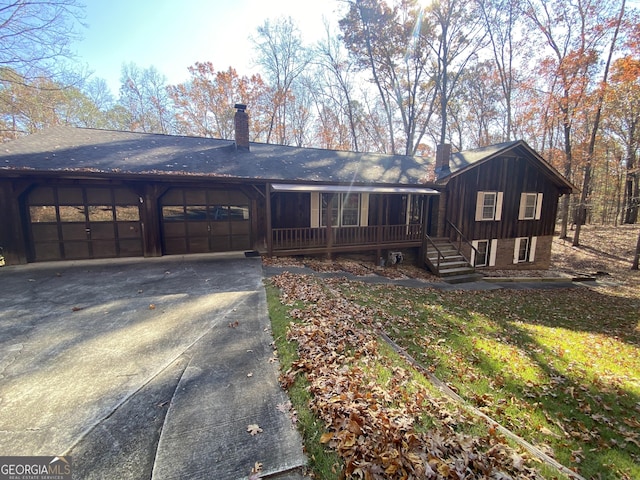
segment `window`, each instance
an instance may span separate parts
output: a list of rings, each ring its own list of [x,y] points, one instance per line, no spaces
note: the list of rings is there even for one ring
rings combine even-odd
[[[529,239],[527,238],[521,238],[519,244],[517,252],[518,257],[517,262],[527,262],[529,258]]]
[[[423,211],[423,207],[424,197],[420,195],[409,194],[403,197],[403,205],[405,209],[405,222],[407,225],[414,224],[422,224]]]
[[[360,196],[356,194],[345,193],[335,194],[322,194],[321,198],[320,221],[320,226],[326,226],[326,220],[327,208],[329,211],[329,215],[331,219],[331,225],[335,227],[346,226],[358,226],[360,218]]]
[[[59,210],[60,222],[85,222],[86,220],[85,205],[67,205],[69,206],[60,205]]]
[[[543,193],[525,193],[527,192],[521,194],[518,220],[538,220],[541,216],[542,201]]]
[[[113,205],[103,205],[97,206],[88,206],[89,222],[114,222],[113,213]]]
[[[478,242],[477,247],[476,266],[485,266],[488,264],[489,246],[489,240],[485,240]]]
[[[58,221],[57,219],[56,206],[41,205],[43,206],[37,205],[39,206],[29,206],[30,211],[31,223],[54,223]]]
[[[478,192],[477,196],[476,211],[475,221],[500,221],[501,219],[503,196],[503,192]]]
[[[140,220],[139,210],[138,206],[128,205],[116,205],[116,220],[119,221],[136,221],[136,222]]]
[[[476,250],[471,249],[471,264],[477,267],[495,266],[497,247],[497,238],[492,240],[476,240],[471,243]]]
[[[537,237],[522,237],[520,238],[516,238],[515,243],[513,263],[515,264],[520,263],[534,262],[535,258],[535,254],[537,239]]]

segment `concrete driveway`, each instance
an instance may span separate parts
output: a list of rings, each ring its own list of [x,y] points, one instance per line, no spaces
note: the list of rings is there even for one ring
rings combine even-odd
[[[277,383],[278,368],[273,356],[260,258],[206,256],[37,264],[0,268],[0,455],[72,455],[74,478],[234,479],[247,477],[256,462],[262,463],[263,475],[273,478],[300,478],[300,469],[305,463],[300,438],[283,406],[288,399]],[[263,432],[251,436],[246,427],[256,424]]]

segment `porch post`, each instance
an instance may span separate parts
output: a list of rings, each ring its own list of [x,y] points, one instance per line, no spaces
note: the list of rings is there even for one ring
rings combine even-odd
[[[382,257],[382,250],[381,246],[382,242],[383,219],[383,210],[385,207],[385,203],[386,196],[382,194],[378,195],[377,208],[377,226],[376,231],[378,248],[376,249],[377,261]]]
[[[273,240],[272,223],[271,200],[271,184],[267,182],[265,185],[265,197],[266,219],[266,232],[267,254],[268,257],[272,257],[273,253]]]
[[[432,201],[433,195],[425,195],[422,204],[422,223],[421,242],[421,246],[419,252],[418,267],[423,267],[425,259],[427,250],[426,240],[428,232],[430,206]]]
[[[329,193],[328,196],[327,208],[325,210],[326,239],[327,253],[328,258],[332,258],[333,236],[332,229],[331,212],[331,208],[333,200],[335,193]],[[322,194],[320,194],[320,205],[322,208]]]
[[[439,198],[438,213],[438,221],[436,237],[442,237],[445,235],[446,223],[446,205],[448,198],[448,194],[446,191],[442,191]]]
[[[143,246],[143,255],[146,257],[158,257],[163,255],[162,245],[161,224],[161,220],[162,212],[159,206],[159,199],[167,191],[169,187],[164,185],[153,184],[151,185],[145,185],[142,192],[137,191],[141,200],[141,215]]]

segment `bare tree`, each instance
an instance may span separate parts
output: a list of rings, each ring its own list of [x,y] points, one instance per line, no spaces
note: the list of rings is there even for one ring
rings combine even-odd
[[[501,82],[492,62],[486,61],[469,65],[459,80],[460,84],[459,92],[448,106],[449,113],[453,121],[449,121],[449,130],[456,130],[458,137],[458,141],[452,140],[453,145],[459,150],[469,147],[485,146],[494,143],[503,141],[502,117],[501,106],[502,98]]]
[[[596,92],[595,107],[595,113],[592,122],[591,133],[588,146],[587,157],[579,207],[580,217],[577,222],[573,240],[573,246],[578,246],[581,229],[582,224],[586,222],[586,204],[591,185],[592,166],[594,158],[596,140],[599,128],[608,79],[609,71],[613,56],[616,49],[616,44],[620,28],[625,12],[625,0],[622,0],[619,12],[614,27],[608,55],[605,66],[601,83]]]
[[[339,22],[345,44],[363,72],[368,71],[379,96],[379,101],[386,116],[387,130],[391,153],[398,153],[403,148],[405,154],[414,155],[427,130],[434,112],[436,99],[434,83],[431,68],[431,54],[427,40],[429,34],[427,22],[423,21],[422,10],[415,0],[386,2],[375,0],[350,0],[348,13]],[[402,129],[402,145],[397,145],[397,127]]]
[[[448,114],[448,106],[457,89],[460,78],[470,60],[475,58],[484,41],[485,35],[482,20],[475,3],[462,0],[435,0],[424,10],[425,21],[430,23],[428,29],[431,34],[427,40],[436,59],[436,86],[440,104],[439,112],[441,121],[439,137],[439,143],[443,144],[447,142]]]
[[[503,137],[504,141],[510,141],[513,133],[513,110],[512,106],[515,77],[514,61],[517,51],[521,52],[524,47],[524,42],[515,39],[519,18],[519,0],[478,0],[479,8],[485,25],[499,78],[503,96],[505,121]]]
[[[562,138],[564,149],[564,177],[572,179],[574,163],[574,123],[578,113],[582,112],[594,70],[598,63],[602,40],[607,38],[609,30],[601,27],[606,26],[611,8],[612,0],[579,0],[575,2],[567,2],[563,0],[526,0],[524,7],[525,15],[539,34],[542,41],[541,46],[548,48],[550,55],[540,55],[540,70],[545,71],[549,77],[548,93],[550,101],[553,105],[551,109],[560,112],[557,116],[562,127]],[[566,239],[569,214],[569,198],[566,194],[562,199],[561,210],[562,221],[560,237]]]
[[[82,24],[84,8],[77,0],[11,0],[0,3],[0,68],[0,79],[8,79],[1,73],[11,70],[18,72],[21,78],[30,81],[36,77],[45,75],[50,79],[57,80],[52,76],[58,71],[57,62],[73,57],[69,46],[80,37],[79,28]]]
[[[314,90],[329,101],[329,108],[335,112],[339,112],[347,119],[350,136],[351,150],[359,152],[359,141],[357,103],[355,99],[355,66],[344,50],[337,36],[332,35],[329,25],[325,22],[326,38],[317,45],[315,51],[315,63],[318,68],[317,75],[320,80],[320,88]],[[341,122],[331,122],[338,126]]]
[[[273,110],[267,136],[267,142],[271,141],[273,135],[277,143],[287,144],[294,140],[288,131],[288,117],[295,114],[295,107],[291,106],[295,99],[293,92],[293,84],[303,72],[309,63],[308,51],[303,48],[300,33],[292,18],[288,18],[281,18],[274,23],[267,19],[262,26],[258,27],[258,37],[253,39],[258,52],[257,63],[263,67],[266,77],[272,89],[272,100]]]
[[[139,131],[147,133],[158,133],[167,134],[173,132],[172,120],[173,116],[165,78],[154,66],[142,70],[135,63],[123,64],[121,76],[120,98],[119,103],[129,112],[129,129],[133,131]]]

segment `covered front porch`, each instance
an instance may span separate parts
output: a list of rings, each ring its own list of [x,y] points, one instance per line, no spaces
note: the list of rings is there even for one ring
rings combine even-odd
[[[420,247],[436,218],[438,191],[419,187],[286,184],[274,184],[269,186],[267,213],[267,255],[276,256],[352,252],[395,250]]]
[[[272,229],[272,255],[287,255],[305,253],[309,254],[324,253],[407,248],[420,247],[422,243],[423,233],[423,226],[419,224],[405,225],[380,225],[360,227],[322,228],[280,228]]]

